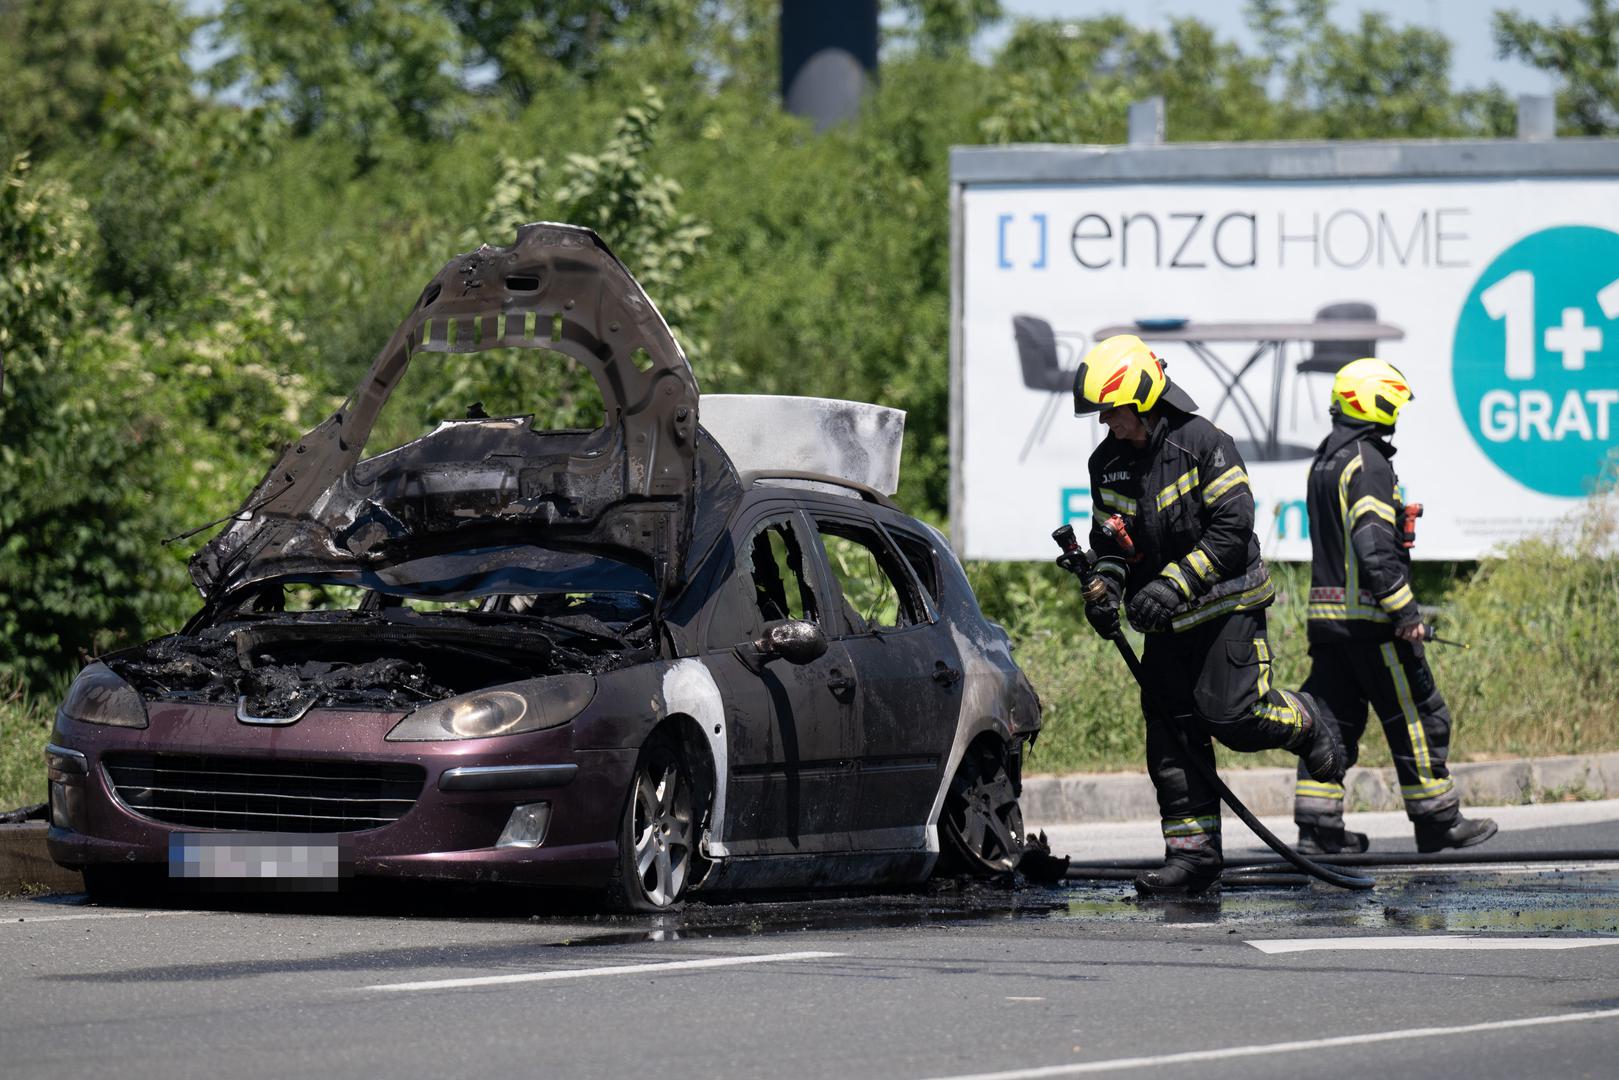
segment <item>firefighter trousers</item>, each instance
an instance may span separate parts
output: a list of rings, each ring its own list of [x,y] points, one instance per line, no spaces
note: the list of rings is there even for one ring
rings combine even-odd
[[[1146,726],[1148,769],[1156,790],[1167,850],[1214,862],[1220,860],[1220,817],[1218,792],[1186,758],[1188,751],[1214,765],[1212,738],[1233,749],[1248,752],[1291,746],[1301,734],[1303,719],[1295,696],[1271,686],[1271,657],[1267,641],[1264,609],[1222,616],[1178,633],[1147,634],[1142,659],[1144,688],[1141,697]]]
[[[1311,671],[1301,690],[1311,695],[1340,727],[1350,766],[1358,759],[1358,744],[1368,724],[1368,707],[1379,718],[1389,746],[1407,815],[1412,821],[1447,826],[1459,814],[1459,797],[1445,767],[1452,721],[1420,647],[1402,640],[1383,641],[1346,641],[1310,645]],[[1295,819],[1298,824],[1333,829],[1343,828],[1344,787],[1312,780],[1301,766],[1295,790]]]

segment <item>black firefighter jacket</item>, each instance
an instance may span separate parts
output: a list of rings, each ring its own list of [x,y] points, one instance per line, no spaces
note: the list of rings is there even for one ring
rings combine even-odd
[[[1126,600],[1154,578],[1165,577],[1183,597],[1170,626],[1178,633],[1232,612],[1263,608],[1273,600],[1274,590],[1253,529],[1254,502],[1244,464],[1231,437],[1202,417],[1161,406],[1147,445],[1139,450],[1109,434],[1089,457],[1089,469],[1093,502],[1090,541],[1097,557],[1096,569],[1110,578]],[[1123,517],[1136,550],[1133,559],[1102,527],[1114,513]]]
[[[1329,436],[1319,446],[1309,474],[1308,507],[1312,547],[1312,570],[1307,635],[1311,641],[1392,640],[1394,626],[1420,619],[1410,582],[1410,556],[1400,541],[1401,506],[1398,481],[1390,460],[1395,451],[1382,437],[1389,430],[1369,422],[1338,417]]]

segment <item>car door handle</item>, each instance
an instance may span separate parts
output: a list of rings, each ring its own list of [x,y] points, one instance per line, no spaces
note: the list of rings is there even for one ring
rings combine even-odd
[[[851,676],[845,676],[837,670],[833,669],[827,681],[828,688],[836,695],[850,694],[856,687],[856,680]]]
[[[961,679],[962,674],[960,670],[949,666],[943,661],[937,661],[932,676],[935,681],[944,686],[952,686]]]

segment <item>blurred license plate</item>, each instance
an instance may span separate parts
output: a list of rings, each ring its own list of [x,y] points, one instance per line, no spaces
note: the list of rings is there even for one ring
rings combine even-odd
[[[169,849],[169,877],[200,880],[298,884],[331,883],[350,874],[352,865],[347,844],[338,838],[315,840],[304,834],[250,833],[171,834]]]

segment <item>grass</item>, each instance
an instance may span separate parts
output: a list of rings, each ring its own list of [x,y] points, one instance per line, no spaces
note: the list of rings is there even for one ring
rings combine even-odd
[[[60,692],[32,695],[16,685],[0,687],[0,811],[42,802],[46,799],[43,748],[48,740],[55,703],[60,699]]]

